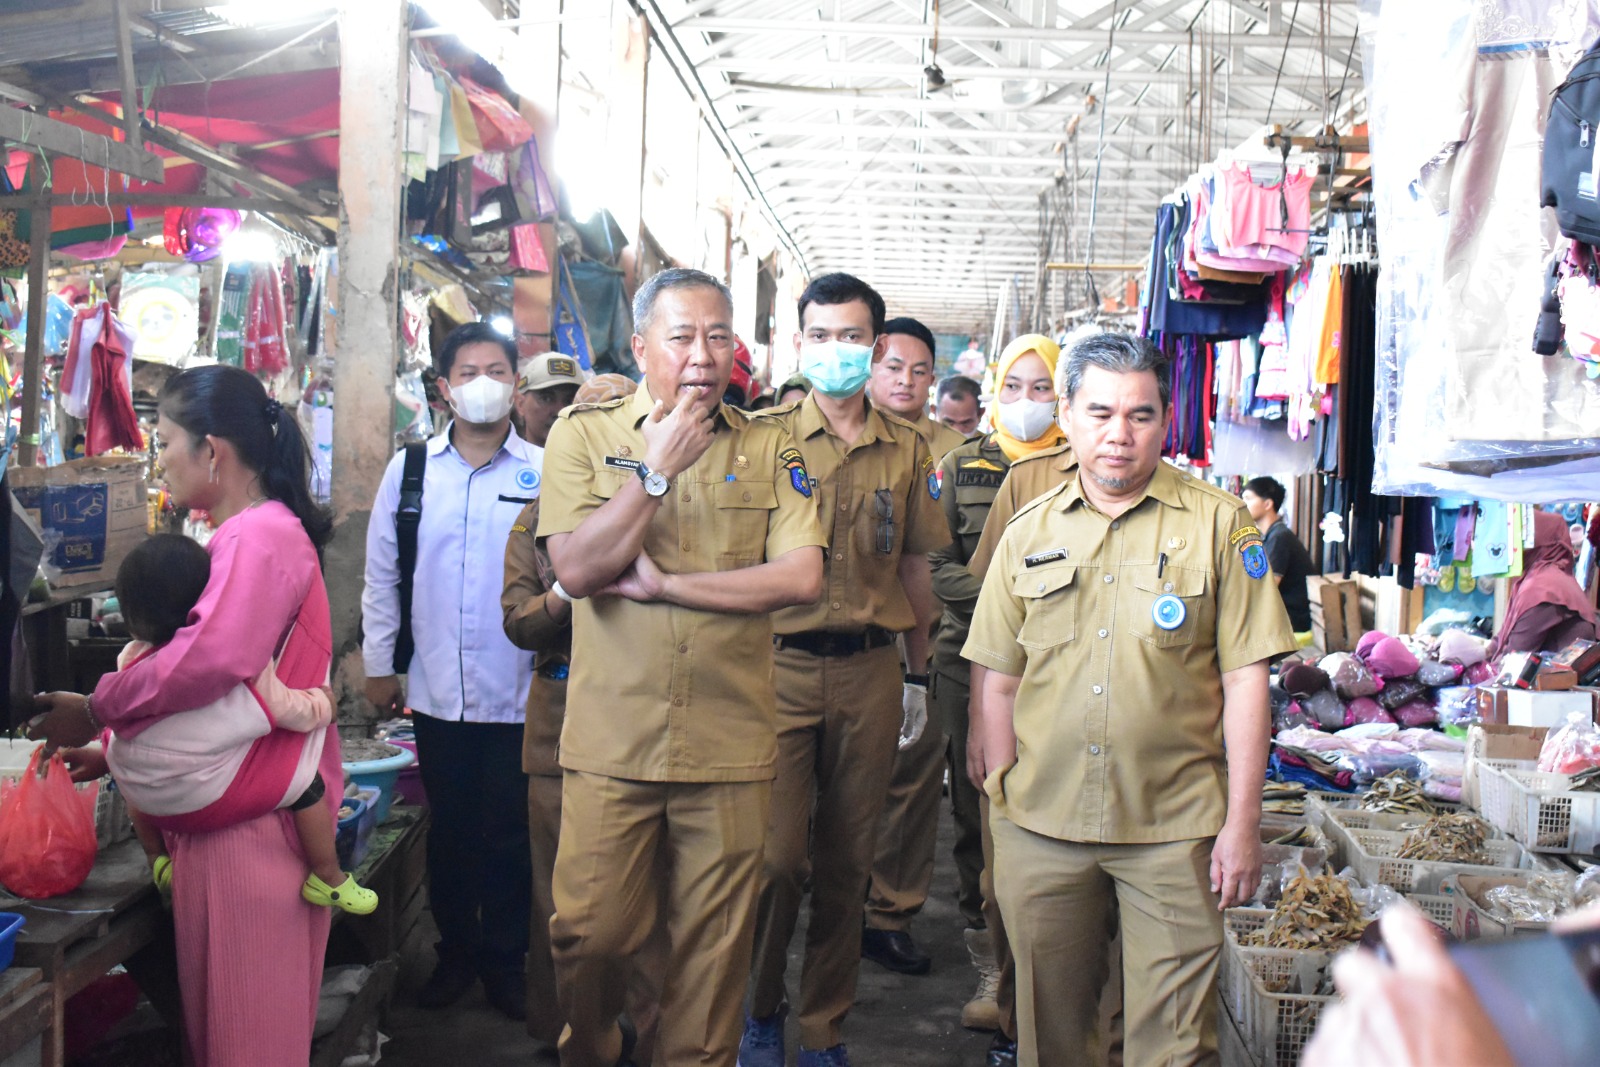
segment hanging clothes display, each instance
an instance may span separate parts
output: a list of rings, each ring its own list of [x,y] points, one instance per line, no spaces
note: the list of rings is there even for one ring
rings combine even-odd
[[[111,311],[109,302],[99,305],[102,320],[101,329],[90,350],[94,382],[85,428],[85,455],[94,456],[119,448],[135,451],[143,449],[144,442],[132,401],[132,351],[134,347],[134,335]]]

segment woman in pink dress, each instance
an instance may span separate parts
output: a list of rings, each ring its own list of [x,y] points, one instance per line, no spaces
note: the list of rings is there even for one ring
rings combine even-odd
[[[234,367],[211,366],[187,370],[170,379],[159,402],[159,458],[174,503],[208,511],[217,527],[209,545],[212,575],[187,624],[168,644],[126,670],[103,677],[91,697],[56,692],[37,698],[44,715],[33,723],[32,735],[56,746],[83,746],[105,725],[123,730],[216,700],[278,659],[277,676],[292,689],[323,685],[331,660],[331,626],[318,552],[331,536],[331,518],[310,498],[308,446],[292,413],[270,398],[255,377]],[[165,834],[173,865],[173,904],[186,1036],[197,1067],[286,1067],[308,1062],[331,913],[300,898],[307,863],[288,811],[279,810],[224,830]],[[342,784],[337,730],[331,725],[321,760],[328,818],[333,821]]]

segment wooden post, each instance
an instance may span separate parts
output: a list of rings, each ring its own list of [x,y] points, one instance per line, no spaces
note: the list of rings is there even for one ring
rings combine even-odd
[[[140,129],[140,100],[137,89],[131,39],[131,21],[128,8],[129,0],[114,0],[115,25],[117,41],[117,61],[121,91],[122,123],[126,142],[136,148],[142,148],[142,135]]]
[[[393,451],[394,384],[401,345],[399,330],[399,241],[403,209],[402,158],[406,107],[407,5],[403,0],[340,0],[338,10],[342,84],[360,89],[340,94],[338,331],[334,355],[334,430],[332,468],[333,540],[326,554],[338,693],[343,718],[370,716],[371,706],[352,697],[360,692],[365,675],[357,638],[364,570],[366,530],[373,500]]]
[[[636,14],[628,0],[612,0],[612,71],[607,93],[609,112],[606,135],[608,171],[613,175],[607,204],[630,245],[622,263],[630,293],[639,280],[636,273],[643,246],[642,197],[644,174],[647,68],[651,29],[643,16]]]
[[[45,187],[38,190],[30,217],[30,250],[22,409],[22,424],[18,441],[18,465],[26,467],[35,466],[41,441],[39,431],[43,384],[43,352],[46,311],[46,282],[50,235],[49,188]]]

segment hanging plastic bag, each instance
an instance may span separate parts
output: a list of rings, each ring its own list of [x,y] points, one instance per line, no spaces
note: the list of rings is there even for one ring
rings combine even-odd
[[[533,135],[532,127],[508,101],[465,76],[459,76],[458,80],[465,94],[480,137],[482,151],[508,151],[527,142]]]
[[[1565,723],[1549,733],[1542,746],[1537,769],[1542,772],[1574,775],[1590,768],[1600,766],[1600,731],[1587,713],[1575,712],[1569,714]]]
[[[79,887],[94,867],[98,845],[94,818],[98,787],[80,791],[73,784],[60,754],[51,757],[40,775],[41,746],[35,750],[20,781],[0,783],[0,884],[21,898],[40,899],[67,893]]]

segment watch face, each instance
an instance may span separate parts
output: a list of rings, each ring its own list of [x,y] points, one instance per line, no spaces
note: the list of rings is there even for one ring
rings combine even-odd
[[[645,476],[643,483],[647,493],[653,496],[662,496],[670,489],[669,481],[663,475],[652,471]]]

